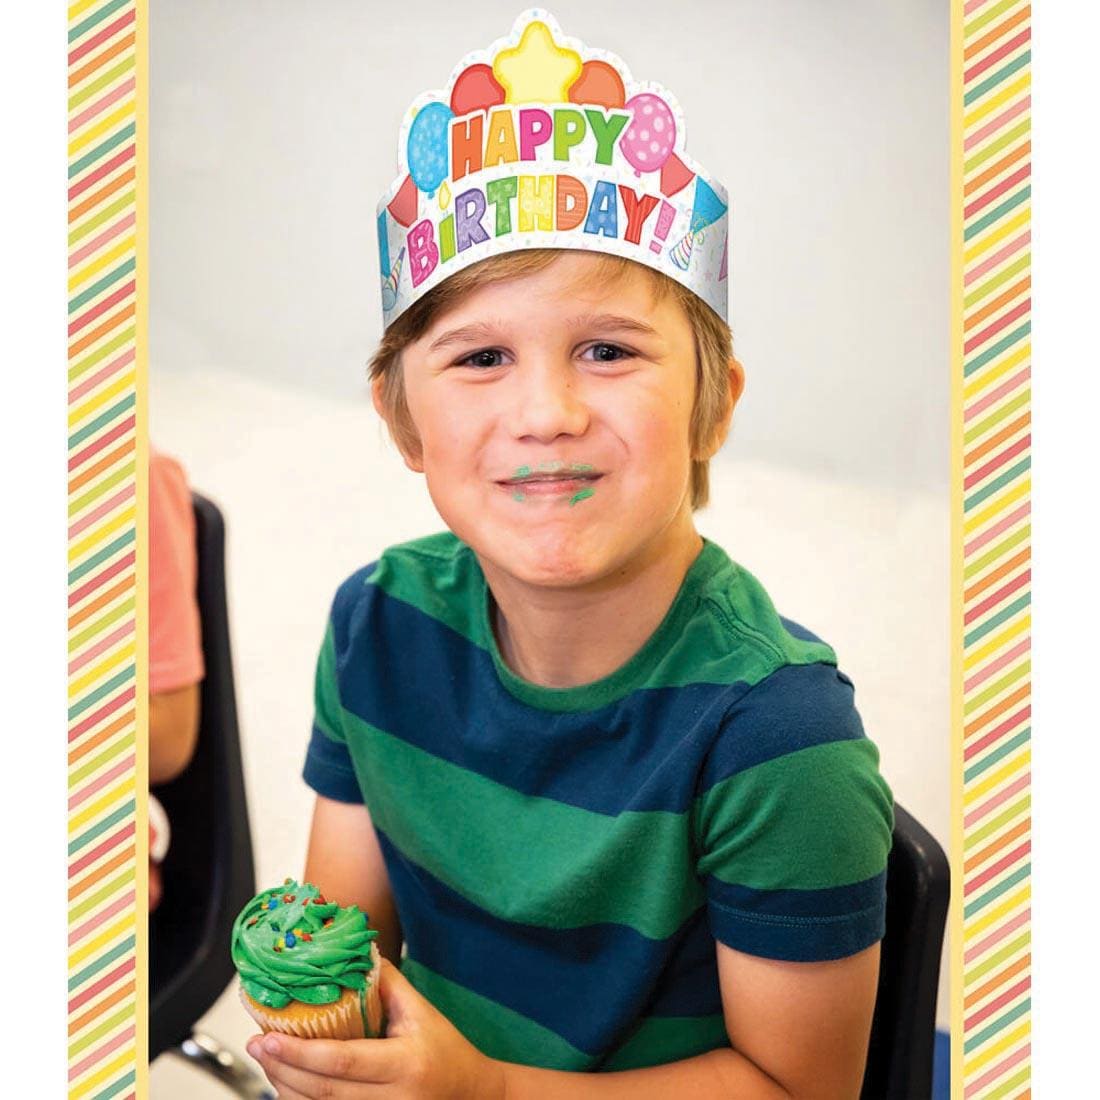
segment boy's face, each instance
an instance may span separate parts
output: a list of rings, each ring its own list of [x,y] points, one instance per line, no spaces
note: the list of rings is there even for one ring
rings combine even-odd
[[[421,454],[405,456],[409,467],[425,473],[431,498],[448,526],[482,557],[518,580],[534,585],[575,586],[600,580],[695,538],[691,517],[689,424],[695,390],[695,355],[691,323],[672,295],[657,303],[646,271],[633,265],[623,276],[597,282],[598,258],[578,252],[566,252],[540,272],[489,285],[472,292],[405,350],[402,361],[408,407],[421,443]]]

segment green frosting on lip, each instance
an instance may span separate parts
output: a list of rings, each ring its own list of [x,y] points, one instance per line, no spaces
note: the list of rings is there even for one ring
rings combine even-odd
[[[272,1008],[283,1008],[293,1000],[312,1005],[330,1004],[338,1000],[345,988],[364,993],[368,974],[372,970],[371,943],[379,934],[368,927],[367,916],[356,906],[342,907],[323,898],[315,886],[288,879],[279,887],[260,892],[246,905],[234,923],[231,944],[232,959],[245,990],[255,1001]]]

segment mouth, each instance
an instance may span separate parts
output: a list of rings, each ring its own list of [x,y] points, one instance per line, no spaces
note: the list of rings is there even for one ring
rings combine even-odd
[[[574,464],[567,466],[562,463],[547,463],[537,468],[522,467],[510,478],[496,482],[505,490],[527,496],[552,496],[562,494],[575,494],[595,485],[605,475],[586,464]]]

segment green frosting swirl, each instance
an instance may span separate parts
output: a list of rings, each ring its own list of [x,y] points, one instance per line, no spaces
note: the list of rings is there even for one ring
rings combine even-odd
[[[341,907],[325,900],[315,886],[288,879],[279,887],[260,892],[246,905],[234,923],[231,944],[232,959],[245,991],[256,1001],[273,1009],[283,1008],[293,1000],[312,1005],[330,1004],[338,1000],[344,989],[358,990],[362,1004],[368,973],[372,970],[371,943],[379,934],[368,927],[367,916],[357,906]]]

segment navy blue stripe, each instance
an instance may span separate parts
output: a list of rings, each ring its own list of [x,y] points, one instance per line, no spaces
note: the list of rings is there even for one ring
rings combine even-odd
[[[350,755],[346,747],[332,740],[314,725],[302,776],[307,785],[322,796],[341,802],[363,803],[363,795],[354,771]]]
[[[611,815],[632,811],[686,812],[697,795],[733,773],[807,746],[864,735],[853,706],[850,681],[826,664],[783,667],[753,688],[743,682],[642,690],[604,707],[585,712],[547,713],[520,702],[501,685],[489,654],[437,620],[363,580],[369,571],[361,570],[343,585],[333,608],[333,623],[341,703],[353,716],[439,757],[518,791]]]
[[[846,916],[885,905],[886,870],[865,880],[847,885],[810,890],[793,889],[773,890],[759,890],[746,886],[729,884],[711,875],[706,876],[705,881],[708,898],[715,903],[748,916],[820,920],[837,916]]]
[[[721,1012],[714,944],[703,907],[669,938],[655,941],[622,924],[602,923],[569,929],[552,929],[504,920],[475,905],[405,856],[385,833],[377,832],[410,957],[444,977],[517,1012],[551,1030],[582,1051],[594,1055],[618,1048],[641,1015],[693,1016]],[[546,996],[546,981],[549,974],[564,996]]]

